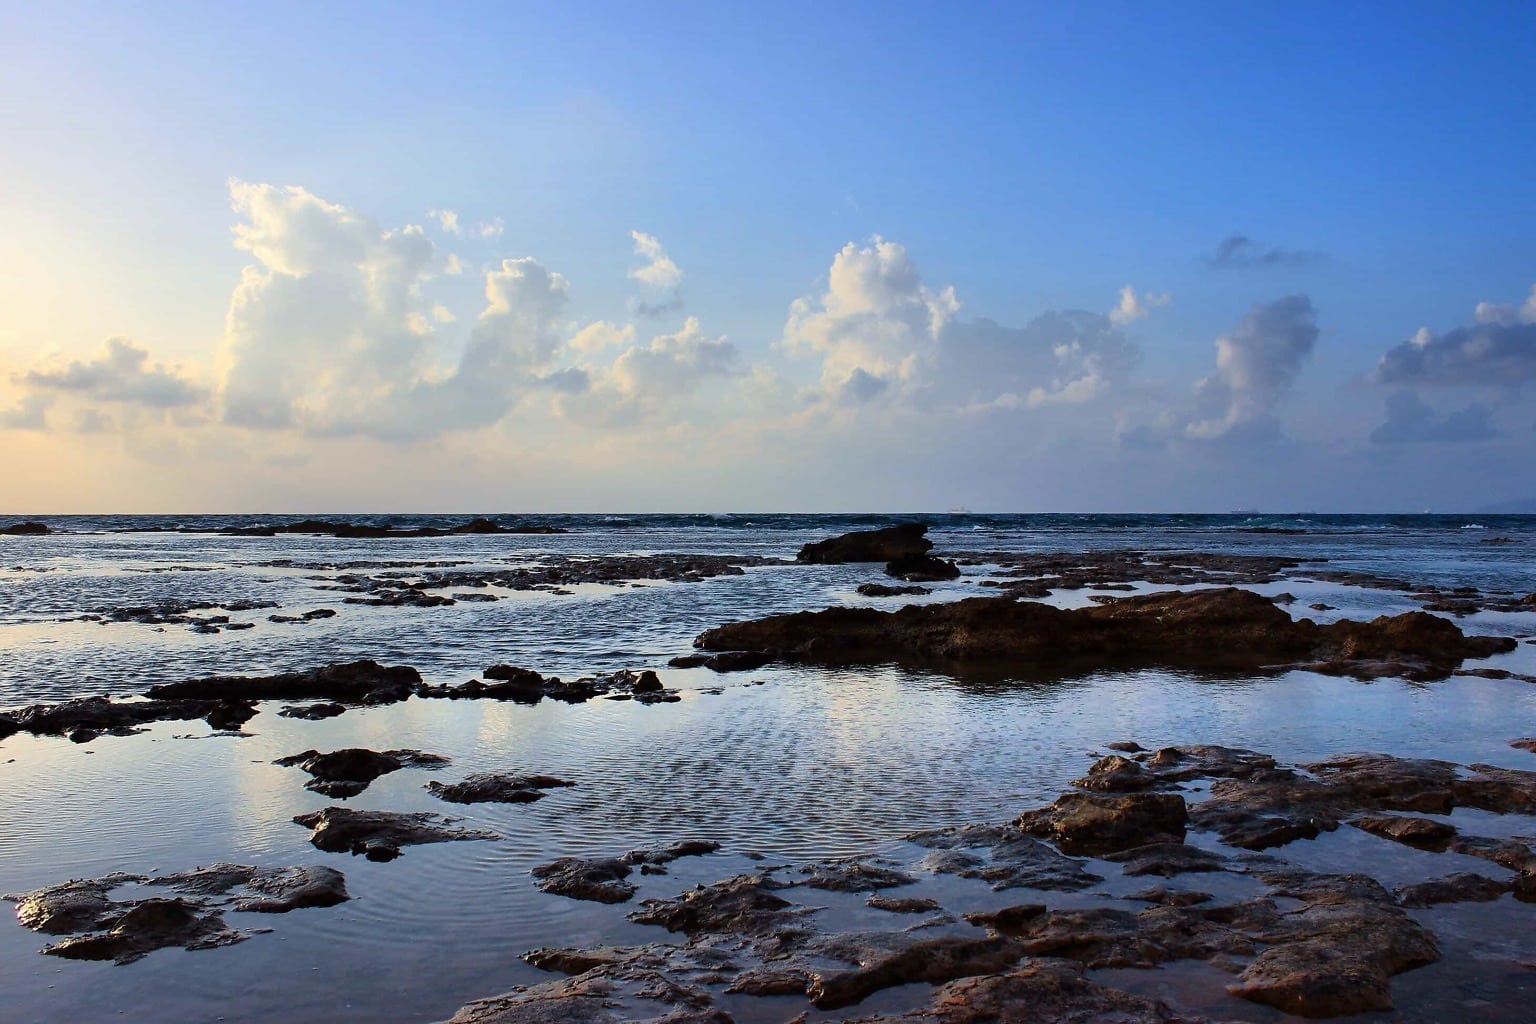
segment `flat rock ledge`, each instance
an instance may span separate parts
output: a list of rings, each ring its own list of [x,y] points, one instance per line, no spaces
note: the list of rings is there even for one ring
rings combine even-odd
[[[1308,619],[1293,619],[1270,599],[1241,588],[1225,587],[1187,592],[1163,592],[1119,598],[1093,606],[1067,610],[1010,597],[976,598],[934,605],[910,605],[895,611],[846,607],[773,616],[721,626],[704,632],[694,642],[702,651],[757,651],[780,661],[830,665],[900,663],[946,668],[1000,668],[1026,675],[1071,675],[1102,669],[1162,666],[1196,669],[1265,671],[1297,666],[1326,674],[1371,678],[1390,675],[1425,681],[1449,677],[1465,660],[1513,650],[1517,642],[1507,637],[1469,636],[1448,620],[1425,612],[1410,612],[1363,622],[1347,620],[1321,625]]]

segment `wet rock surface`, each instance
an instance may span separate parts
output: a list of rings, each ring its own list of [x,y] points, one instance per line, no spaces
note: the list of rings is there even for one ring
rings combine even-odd
[[[347,748],[327,753],[310,750],[278,759],[272,763],[286,767],[296,767],[313,777],[304,788],[335,798],[347,798],[362,793],[377,777],[409,766],[435,768],[449,763],[447,757],[411,749],[401,749],[379,752],[361,748]]]
[[[835,665],[891,662],[927,665],[1007,665],[1015,671],[1069,673],[1102,668],[1152,666],[1261,670],[1300,665],[1321,673],[1364,677],[1399,675],[1414,679],[1445,678],[1465,660],[1514,649],[1515,642],[1507,638],[1466,636],[1450,621],[1418,611],[1361,622],[1345,620],[1325,625],[1292,618],[1268,599],[1237,587],[1185,592],[1159,592],[1071,610],[1008,598],[973,598],[945,604],[906,607],[888,612],[866,608],[838,608],[781,615],[718,627],[702,633],[694,643],[703,650],[769,650],[785,661]]]
[[[905,558],[925,558],[934,544],[926,538],[927,524],[905,523],[874,530],[853,532],[822,541],[805,544],[797,555],[797,561],[809,564],[834,564],[856,562],[875,562],[886,563]]]
[[[637,866],[643,874],[667,874],[666,865],[682,857],[702,856],[717,851],[720,845],[714,841],[688,840],[657,849],[631,851],[620,857],[594,858],[565,857],[534,867],[531,872],[541,891],[574,899],[603,903],[619,903],[628,901],[637,892],[637,886],[628,880]]]
[[[0,725],[0,736],[17,731],[25,731],[40,735],[64,735],[83,743],[103,734],[126,735],[137,731],[139,727],[154,722],[205,719],[212,728],[224,730],[237,728],[258,713],[253,703],[235,697],[198,699],[161,699],[115,701],[103,696],[79,698],[57,704],[36,704],[8,713]]]
[[[422,698],[504,700],[535,705],[546,698],[572,704],[582,703],[595,698],[628,699],[647,704],[676,702],[681,699],[676,692],[666,689],[657,674],[649,669],[639,672],[623,670],[605,675],[586,677],[568,681],[517,666],[497,665],[485,669],[486,681],[472,680],[460,685],[419,686],[415,693]]]
[[[882,598],[886,597],[927,595],[933,593],[932,588],[915,585],[890,585],[875,583],[865,583],[858,586],[855,591],[862,596]]]
[[[96,879],[75,880],[47,888],[4,897],[16,903],[18,923],[34,931],[66,937],[41,949],[44,954],[71,959],[108,960],[127,965],[160,948],[210,949],[243,941],[253,933],[230,928],[221,916],[224,910],[278,914],[302,908],[332,906],[350,899],[342,873],[323,866],[264,868],[231,864],[218,864],[192,871],[154,877],[119,873]],[[114,900],[114,892],[127,887],[166,887],[182,895],[176,897],[142,896]]]
[[[408,666],[384,666],[372,660],[329,665],[311,670],[262,676],[217,676],[152,686],[146,692],[149,697],[160,699],[235,699],[251,701],[272,700],[320,700],[347,703],[392,703],[407,699],[422,680],[417,670]]]
[[[0,535],[11,536],[42,536],[50,534],[51,530],[45,523],[30,521],[24,522],[7,524],[0,527]]]
[[[464,804],[492,802],[505,803],[526,803],[542,799],[550,789],[572,787],[577,783],[546,775],[532,775],[505,773],[476,773],[457,783],[446,784],[435,781],[428,782],[425,787],[433,795],[448,802]]]
[[[320,811],[294,816],[294,822],[312,830],[310,841],[316,848],[329,852],[361,855],[372,861],[390,861],[401,855],[401,847],[451,841],[495,839],[497,834],[488,831],[453,827],[453,819],[429,812],[403,812],[367,811],[344,807],[329,807]]]

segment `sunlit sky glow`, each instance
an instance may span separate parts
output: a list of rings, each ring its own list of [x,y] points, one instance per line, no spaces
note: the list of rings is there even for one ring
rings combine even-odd
[[[1536,138],[1530,131],[1536,9],[1526,4],[775,4],[30,4],[0,3],[0,512],[797,510],[1198,511],[1254,506],[1274,511],[1463,510],[1536,496]]]

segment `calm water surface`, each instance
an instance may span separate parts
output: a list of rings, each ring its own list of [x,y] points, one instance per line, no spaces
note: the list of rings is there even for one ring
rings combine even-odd
[[[346,606],[329,586],[347,562],[461,562],[469,570],[596,554],[680,552],[792,556],[803,542],[888,520],[874,517],[638,517],[552,518],[572,534],[356,541],[114,531],[152,525],[222,525],[204,520],[49,519],[67,532],[44,538],[0,538],[0,707],[98,692],[136,693],[152,682],[220,672],[270,672],[362,657],[417,666],[430,682],[459,682],[500,661],[569,676],[623,668],[658,668],[683,702],[649,707],[600,700],[577,706],[415,700],[313,723],[279,718],[270,705],[238,737],[211,736],[203,723],[162,723],[140,735],[85,744],[16,735],[0,745],[0,892],[115,871],[176,871],[221,860],[267,865],[326,862],[346,872],[352,903],[276,916],[229,914],[231,926],[275,929],[231,948],[205,952],[161,951],[125,968],[38,956],[43,937],[0,921],[0,979],[5,1021],[435,1021],[470,999],[549,979],[517,958],[536,946],[659,941],[659,931],[625,922],[625,910],[539,894],[527,869],[556,855],[609,855],[690,836],[720,840],[721,854],[676,862],[671,876],[639,877],[640,896],[671,897],[689,885],[772,863],[905,850],[900,837],[919,827],[1005,820],[1056,795],[1108,741],[1215,742],[1258,748],[1292,760],[1363,748],[1533,768],[1533,757],[1506,744],[1536,731],[1536,686],[1464,677],[1427,685],[1330,679],[1299,672],[1261,678],[1201,677],[1167,672],[1107,673],[1057,683],[973,683],[888,669],[772,669],[726,676],[664,668],[702,629],[734,619],[842,603],[868,603],[853,588],[879,578],[878,566],[767,566],[703,582],[578,586],[572,595],[505,593],[500,601],[428,609]],[[936,517],[934,537],[942,553],[1147,548],[1286,554],[1441,585],[1536,591],[1536,519],[1518,518],[965,517]],[[549,772],[579,783],[534,804],[451,808],[502,839],[415,847],[388,865],[317,852],[291,817],[333,802],[302,789],[303,774],[270,763],[286,753],[351,746],[420,748],[454,758],[436,773],[410,768],[380,778],[352,807],[445,810],[421,785],[486,769]],[[256,628],[207,636],[176,626],[70,621],[91,610],[167,600],[274,601],[282,607],[230,615]],[[1257,589],[1338,605],[1322,618],[1398,612],[1415,605],[1402,593],[1290,581]],[[1522,942],[1520,924],[1481,937],[1462,909],[1433,912],[1485,959]],[[1536,615],[1485,614],[1461,621],[1464,629],[1525,637],[1536,633]],[[1439,986],[1441,1002],[1403,1020],[1452,1019],[1473,995]],[[1348,864],[1356,838],[1329,837],[1303,854]],[[305,625],[270,624],[266,615],[335,607],[338,617]],[[1536,645],[1488,663],[1536,673]],[[972,578],[939,587],[932,601],[983,592]],[[1490,827],[1536,834],[1536,821],[1506,818]],[[1508,898],[1481,913],[1524,921]],[[1255,526],[1307,530],[1301,534],[1246,533]],[[1256,1022],[1279,1016],[1237,1003]]]

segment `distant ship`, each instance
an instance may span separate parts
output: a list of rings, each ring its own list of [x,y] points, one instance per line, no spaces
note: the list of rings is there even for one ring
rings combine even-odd
[[[1234,515],[1254,516],[1259,514],[1257,508],[1247,508],[1245,509],[1236,509],[1232,510],[1227,514]]]
[[[946,514],[953,515],[966,515],[970,514],[970,509],[963,507],[954,507],[947,510]]]

